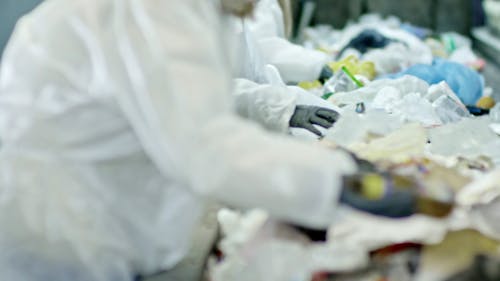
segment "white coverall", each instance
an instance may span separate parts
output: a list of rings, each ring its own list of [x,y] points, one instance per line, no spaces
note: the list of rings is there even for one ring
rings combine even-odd
[[[163,0],[47,0],[32,13],[20,20],[4,54],[0,77],[0,134],[3,138],[0,153],[0,269],[2,280],[31,281],[45,280],[58,281],[129,281],[135,273],[149,273],[172,267],[184,256],[189,246],[190,234],[204,204],[210,198],[239,208],[262,207],[278,218],[310,226],[325,226],[329,224],[337,204],[342,174],[355,171],[355,165],[347,155],[285,137],[267,133],[257,126],[243,120],[233,113],[230,91],[231,77],[221,30],[225,25],[212,1],[200,0],[167,1]]]
[[[266,73],[265,65],[272,65],[278,70],[281,77],[287,83],[305,81],[312,81],[318,79],[324,65],[332,59],[327,54],[313,50],[309,50],[288,41],[285,37],[285,28],[283,12],[277,0],[261,0],[257,3],[253,18],[245,19],[234,18],[230,20],[237,38],[238,50],[238,60],[237,75],[239,79],[235,79],[234,86],[235,103],[238,112],[241,116],[258,122],[269,130],[285,133],[289,131],[289,121],[297,105],[312,105],[332,109],[340,113],[340,109],[312,94],[298,87],[281,85],[270,80]],[[303,136],[302,129],[294,129],[292,133]],[[316,138],[311,132],[310,137]],[[318,130],[324,130],[317,125]]]
[[[274,65],[279,71],[283,79],[287,83],[295,83],[303,81],[312,81],[318,79],[325,64],[332,61],[333,58],[322,52],[314,50],[310,50],[298,45],[289,42],[286,37],[283,12],[279,4],[278,0],[260,0],[257,4],[254,14],[254,19],[246,19],[247,30],[251,32],[263,57],[264,63]]]

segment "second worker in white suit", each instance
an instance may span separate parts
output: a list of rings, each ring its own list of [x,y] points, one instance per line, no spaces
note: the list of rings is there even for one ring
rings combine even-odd
[[[312,94],[298,87],[292,86],[286,86],[284,82],[289,83],[314,80],[318,79],[330,58],[327,54],[313,50],[309,50],[297,45],[293,44],[286,39],[291,30],[291,14],[289,0],[262,0],[257,2],[253,15],[245,19],[235,18],[231,21],[236,35],[238,64],[234,90],[236,107],[239,114],[260,123],[270,130],[281,132],[289,132],[291,128],[298,128],[305,129],[318,136],[322,134],[321,130],[330,128],[338,118],[340,109]],[[266,65],[271,65],[277,69],[277,75],[270,75]]]

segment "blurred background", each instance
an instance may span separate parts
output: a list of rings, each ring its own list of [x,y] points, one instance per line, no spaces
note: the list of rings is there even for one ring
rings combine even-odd
[[[311,24],[330,24],[337,28],[341,28],[350,20],[355,20],[361,15],[367,13],[379,13],[383,15],[394,15],[413,24],[433,29],[439,32],[446,31],[456,31],[463,34],[471,34],[471,27],[485,24],[484,15],[481,5],[482,0],[293,0],[295,23],[297,28],[299,24],[299,19],[307,3],[313,2],[316,6],[311,19]],[[1,0],[0,5],[0,51],[4,48],[18,18],[31,10],[43,0]]]
[[[296,19],[300,15],[302,7],[308,2],[315,2],[317,5],[312,20],[313,24],[330,24],[337,28],[343,27],[349,20],[358,18],[360,15],[368,13],[379,13],[384,16],[391,15],[397,16],[403,20],[419,26],[430,28],[438,32],[449,31],[455,31],[464,34],[469,34],[472,27],[484,24],[484,15],[481,5],[482,0],[370,0],[318,0],[312,1],[294,0],[294,8]]]
[[[30,11],[40,3],[43,1],[41,0],[1,0],[0,3],[0,51],[3,49],[19,17],[20,17]]]
[[[413,24],[433,29],[439,32],[446,31],[454,31],[469,35],[472,27],[481,25],[485,23],[484,15],[481,5],[482,0],[293,0],[295,23],[297,29],[300,17],[304,12],[304,7],[313,2],[316,7],[312,15],[310,24],[330,24],[337,28],[341,28],[350,20],[355,20],[361,15],[367,13],[379,13],[383,15],[393,15]],[[30,11],[43,0],[1,0],[0,5],[0,51],[4,48],[18,18]]]

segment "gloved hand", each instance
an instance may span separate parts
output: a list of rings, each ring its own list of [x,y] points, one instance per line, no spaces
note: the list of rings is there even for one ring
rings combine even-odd
[[[298,105],[296,109],[289,122],[289,126],[295,128],[302,128],[307,130],[319,136],[322,136],[321,132],[316,128],[315,129],[314,125],[318,125],[322,127],[327,129],[333,126],[333,124],[339,119],[339,114],[335,111],[325,108],[314,106],[310,106]]]

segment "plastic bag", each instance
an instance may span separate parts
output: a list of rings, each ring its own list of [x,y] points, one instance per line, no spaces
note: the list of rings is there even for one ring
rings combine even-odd
[[[492,121],[496,123],[500,123],[500,103],[497,103],[490,111],[490,117]]]
[[[333,95],[329,100],[338,105],[355,105],[362,102],[370,105],[375,98],[384,88],[391,87],[396,89],[403,95],[409,93],[428,93],[429,85],[425,81],[413,76],[405,76],[398,79],[383,79],[374,81],[357,90],[350,92],[344,92]]]
[[[269,220],[266,213],[258,210],[252,210],[244,214],[239,214],[226,210],[219,214],[219,220],[221,224],[224,236],[220,244],[220,248],[224,255],[224,259],[210,268],[210,274],[213,280],[222,281],[232,281],[236,280],[247,281],[275,281],[310,280],[314,273],[320,271],[350,271],[364,267],[368,261],[368,254],[357,246],[320,243],[316,244],[312,243],[304,236],[292,227]]]
[[[334,72],[341,71],[342,67],[346,67],[351,74],[356,75],[362,75],[370,80],[374,79],[376,75],[375,66],[373,62],[367,61],[362,61],[358,60],[356,56],[349,56],[344,59],[339,61],[328,64],[328,65]]]
[[[384,136],[400,128],[402,124],[398,118],[390,115],[383,111],[379,110],[369,110],[363,114],[359,114],[355,112],[354,108],[350,107],[344,109],[342,116],[336,123],[325,135],[325,140],[332,142],[345,147],[349,147],[356,143],[363,142],[371,135]]]
[[[343,71],[338,71],[335,75],[326,82],[325,83],[323,87],[324,89],[323,93],[324,92],[325,94],[330,93],[334,93],[349,92],[358,89],[359,87],[351,77]]]
[[[463,65],[456,63],[440,59],[436,59],[432,65],[427,65],[421,64],[415,65],[405,71],[395,75],[392,75],[393,78],[398,78],[408,74],[419,78],[430,84],[437,84],[445,80],[447,83],[465,105],[475,105],[478,100],[483,96],[484,82],[482,77],[475,71]]]

